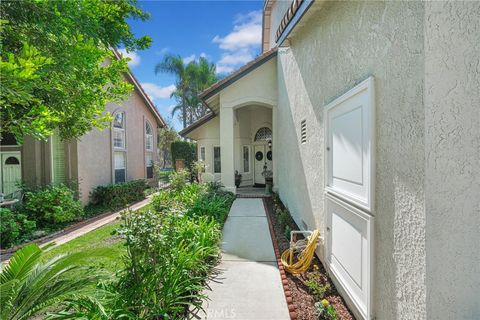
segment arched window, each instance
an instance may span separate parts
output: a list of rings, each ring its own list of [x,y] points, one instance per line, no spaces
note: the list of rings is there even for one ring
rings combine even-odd
[[[272,132],[270,128],[266,127],[262,127],[256,132],[254,141],[267,141],[272,139]]]
[[[5,165],[18,165],[20,164],[19,160],[15,157],[8,157],[5,161]]]
[[[114,183],[121,183],[126,181],[126,131],[125,112],[118,112],[114,114],[113,127],[113,138],[114,160]]]
[[[151,126],[149,122],[145,122],[145,147],[147,151],[153,151],[153,131]]]

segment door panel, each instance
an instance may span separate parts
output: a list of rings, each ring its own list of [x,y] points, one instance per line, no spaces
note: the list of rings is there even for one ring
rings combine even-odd
[[[263,176],[262,175],[264,165],[266,160],[265,147],[264,145],[255,145],[254,148],[254,183],[257,184],[265,184],[265,180]]]
[[[1,175],[2,183],[1,190],[3,194],[9,194],[19,189],[17,185],[18,182],[21,182],[21,156],[20,152],[6,152],[1,154],[1,162],[2,166],[1,168],[2,173]]]

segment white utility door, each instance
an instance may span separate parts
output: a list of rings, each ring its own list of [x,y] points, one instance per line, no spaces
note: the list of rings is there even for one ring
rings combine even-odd
[[[254,184],[265,184],[265,179],[262,173],[266,164],[268,170],[272,170],[272,151],[265,145],[254,145]]]
[[[9,194],[18,190],[17,182],[21,182],[21,154],[18,150],[18,152],[1,152],[1,181],[2,183],[1,188],[1,192],[5,194]]]

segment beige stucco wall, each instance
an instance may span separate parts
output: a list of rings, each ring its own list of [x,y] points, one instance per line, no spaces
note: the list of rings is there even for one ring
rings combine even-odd
[[[112,130],[110,128],[103,130],[93,130],[87,134],[78,139],[77,145],[78,169],[78,175],[80,198],[84,204],[88,203],[90,191],[96,186],[108,184],[113,182],[114,173],[113,168],[113,151]],[[125,112],[126,122],[126,126],[127,180],[142,179],[146,179],[145,150],[145,121],[149,121],[153,129],[154,149],[153,151],[154,161],[158,161],[157,144],[157,123],[154,117],[141,98],[136,90],[134,91],[128,100],[120,105],[111,103],[107,104],[107,110],[112,113],[120,111]]]
[[[197,145],[198,159],[200,159],[200,147],[205,147],[205,162],[206,168],[205,172],[209,177],[205,178],[208,179],[218,181],[221,179],[221,174],[213,174],[213,146],[220,146],[220,142],[219,117],[217,116],[209,121],[204,125],[189,134],[189,138],[193,139],[197,141]]]
[[[426,287],[424,173],[424,125],[423,92],[423,29],[424,13],[423,4],[418,2],[327,2],[320,11],[305,22],[305,27],[290,42],[290,48],[281,49],[278,55],[278,122],[281,128],[278,132],[279,146],[277,159],[279,192],[283,200],[296,218],[298,225],[313,229],[318,227],[324,232],[325,226],[323,186],[324,158],[324,130],[323,107],[331,101],[370,75],[374,75],[376,82],[376,171],[375,244],[374,313],[378,319],[421,319],[426,317]],[[299,144],[300,121],[307,120],[307,144]]]
[[[426,281],[427,291],[427,315],[429,319],[480,319],[480,251],[478,247],[480,243],[480,47],[480,2],[459,2],[427,2],[425,14],[425,145],[426,169],[425,188],[427,271]]]

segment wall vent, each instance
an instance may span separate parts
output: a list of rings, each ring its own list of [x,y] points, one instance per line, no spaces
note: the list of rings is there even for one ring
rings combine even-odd
[[[307,135],[306,120],[302,120],[304,121],[301,121],[301,143],[304,144],[307,142]]]

